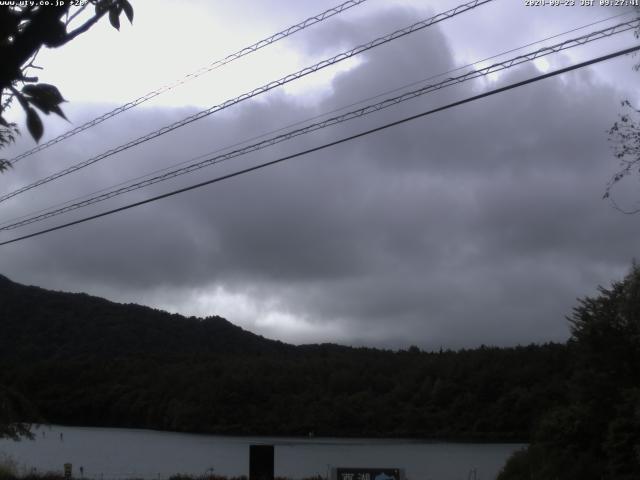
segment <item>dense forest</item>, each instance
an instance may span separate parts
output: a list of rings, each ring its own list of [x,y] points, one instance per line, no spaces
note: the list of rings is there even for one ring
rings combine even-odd
[[[567,480],[640,480],[640,266],[635,265],[623,281],[614,283],[611,288],[600,288],[598,297],[581,299],[569,319],[572,329],[572,335],[568,343],[571,354],[571,372],[566,385],[570,395],[535,422],[529,448],[512,456],[498,480],[562,479]]]
[[[582,299],[570,318],[573,337],[565,344],[532,345],[509,348],[481,347],[471,350],[426,352],[414,347],[398,351],[347,347],[330,344],[294,346],[253,335],[219,317],[188,318],[136,305],[123,305],[83,294],[69,294],[20,285],[0,276],[0,386],[30,402],[26,420],[78,425],[137,427],[179,431],[236,434],[367,436],[393,436],[481,441],[531,441],[529,448],[514,455],[506,466],[500,480],[540,478],[621,479],[640,478],[640,270],[635,265],[629,276],[595,298]]]

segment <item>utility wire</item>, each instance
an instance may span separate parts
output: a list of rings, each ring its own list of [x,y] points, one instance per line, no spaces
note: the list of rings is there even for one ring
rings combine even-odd
[[[22,219],[0,227],[0,231],[10,230],[56,216],[158,183],[274,145],[324,128],[367,115],[444,88],[516,66],[543,56],[555,53],[640,27],[640,19],[636,19],[572,39],[497,63],[478,70],[474,70],[460,76],[447,79],[441,82],[423,87],[322,121],[222,154],[173,170],[155,176],[123,187],[114,189],[72,204],[67,204],[63,207],[50,209],[45,213]]]
[[[61,202],[54,205],[11,218],[0,223],[0,227],[37,214],[90,197],[109,190],[118,187],[146,178],[161,172],[165,172],[173,168],[193,162],[214,154],[269,136],[306,123],[347,109],[385,96],[428,81],[448,75],[502,56],[535,45],[602,23],[621,17],[632,15],[636,12],[628,11],[563,31],[535,41],[496,54],[485,58],[468,63],[444,72],[414,81],[357,101],[344,106],[315,115],[254,136],[214,150],[166,167],[161,168],[139,176],[125,180],[114,185]]]
[[[599,24],[624,16],[629,16],[635,13],[631,11],[627,11],[613,16],[608,17],[555,34],[499,53],[449,70],[445,72],[430,76],[380,93],[373,96],[367,97],[352,103],[284,126],[243,140],[200,155],[196,157],[123,181],[111,186],[79,196],[63,202],[0,222],[0,227],[26,218],[59,207],[65,206],[101,193],[151,176],[161,172],[165,172],[173,168],[193,162],[214,154],[284,131],[288,129],[347,109],[354,106],[359,105],[428,81],[448,75],[522,49],[535,45]]]
[[[55,138],[37,146],[13,158],[9,162],[13,164],[33,154],[41,151],[81,132],[97,125],[111,118],[205,74],[294,34],[311,26],[363,3],[368,0],[349,0],[341,4],[309,18],[233,53],[221,59],[217,60],[190,73],[179,79],[158,88],[136,99],[114,109],[86,123],[64,133]]]
[[[399,125],[420,118],[487,97],[533,83],[581,68],[640,50],[640,46],[635,46],[586,61],[504,86],[458,101],[386,124],[318,146],[251,167],[247,168],[186,187],[94,215],[2,242],[0,244],[2,246],[65,228],[126,210],[219,182],[270,166],[292,159],[322,150]]]
[[[602,23],[624,16],[630,16],[636,12],[628,11],[566,30],[549,36],[493,55],[449,70],[445,72],[430,76],[359,100],[350,104],[301,120],[292,123],[216,149],[189,159],[118,183],[65,201],[0,222],[0,230],[5,225],[60,207],[69,205],[73,203],[139,180],[146,178],[161,172],[165,172],[177,167],[200,160],[206,157],[263,138],[312,121],[382,97],[428,81],[448,75],[502,56],[535,45]]]
[[[0,222],[0,231],[2,226],[60,207],[68,205],[73,203],[139,180],[144,179],[161,172],[165,172],[177,167],[200,160],[207,157],[248,143],[327,116],[382,97],[428,81],[448,75],[516,51],[580,30],[624,16],[629,16],[635,12],[628,11],[567,30],[499,53],[449,70],[445,72],[433,75],[359,100],[335,109],[321,113],[251,137],[180,162],[136,177],[125,180],[113,185],[40,209]]]
[[[132,178],[123,181],[111,186],[79,196],[63,202],[0,222],[0,227],[13,222],[59,207],[67,205],[72,203],[98,194],[151,176],[201,159],[206,157],[266,137],[309,122],[385,96],[428,81],[448,75],[522,49],[535,45],[599,24],[624,16],[629,16],[635,12],[628,11],[567,30],[499,53],[449,70],[445,72],[430,76],[362,99],[347,105],[274,129],[200,155],[196,157]]]
[[[19,194],[32,189],[79,170],[106,158],[208,116],[214,113],[288,83],[376,47],[423,29],[432,25],[480,6],[494,0],[474,0],[469,2],[381,37],[325,60],[257,88],[251,91],[202,111],[143,136],[53,174],[9,193],[0,196],[0,203],[5,201]]]

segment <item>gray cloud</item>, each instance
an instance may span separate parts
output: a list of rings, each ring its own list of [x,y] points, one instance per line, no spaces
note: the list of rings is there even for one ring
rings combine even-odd
[[[567,336],[566,316],[577,297],[594,292],[596,285],[619,277],[637,251],[638,223],[614,211],[600,197],[613,165],[604,132],[614,119],[622,93],[599,82],[592,72],[582,71],[463,106],[303,158],[98,221],[3,248],[2,272],[15,280],[58,289],[87,290],[119,301],[143,301],[187,313],[217,313],[220,290],[240,302],[256,304],[231,320],[261,333],[296,342],[324,341],[397,347],[416,344],[429,348],[562,340]],[[310,107],[283,93],[269,94],[265,100],[245,104],[103,163],[13,203],[13,212],[64,199],[71,192],[88,192],[125,178],[306,118],[396,86],[453,68],[448,41],[437,27],[366,54],[358,67],[337,76],[332,84],[334,93],[319,105]],[[531,65],[503,75],[497,83],[474,82],[365,119],[288,143],[113,202],[113,206],[293,152],[536,73]],[[132,137],[192,112],[188,109],[152,109],[129,112],[122,120],[55,148],[49,160],[24,161],[9,180],[17,184],[60,167],[60,163],[106,149],[112,142]],[[409,11],[388,11],[371,19],[376,29],[410,23],[415,18]],[[333,22],[336,43],[351,43],[362,35],[348,21]],[[251,317],[251,313],[284,315],[302,328]],[[319,40],[312,36],[298,47],[317,52]],[[213,301],[203,307],[195,304],[209,293]],[[90,117],[95,111],[88,109],[74,113]]]

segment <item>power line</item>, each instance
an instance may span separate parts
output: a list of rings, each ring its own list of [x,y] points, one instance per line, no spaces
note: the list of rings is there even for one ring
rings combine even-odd
[[[222,154],[204,160],[184,167],[169,171],[159,175],[70,204],[36,215],[2,226],[0,230],[10,230],[56,216],[97,203],[161,182],[277,144],[334,125],[370,114],[435,91],[515,66],[549,54],[555,53],[640,27],[640,18],[604,29],[588,33],[582,36],[549,46],[455,77],[402,94],[310,125]]]
[[[118,183],[71,199],[66,201],[0,222],[0,227],[55,208],[69,205],[80,200],[85,199],[118,187],[126,185],[137,180],[144,179],[161,172],[165,172],[179,166],[199,160],[211,155],[269,136],[306,123],[382,97],[428,81],[448,75],[516,51],[560,37],[617,18],[634,14],[631,10],[567,30],[493,55],[449,70],[445,72],[433,75],[359,100],[335,109],[292,123],[216,149],[189,159]]]
[[[10,219],[0,223],[0,230],[9,230],[54,216],[111,198],[116,195],[132,190],[127,187],[126,191],[113,191],[103,196],[94,196],[96,195],[127,184],[136,180],[144,179],[161,172],[166,172],[175,167],[199,160],[205,157],[267,136],[310,121],[386,95],[422,83],[431,79],[438,78],[488,60],[537,44],[601,23],[623,16],[627,16],[634,12],[625,12],[565,31],[494,55],[445,72],[422,79],[333,110],[280,128],[236,143],[179,163],[149,173],[85,195],[42,209]],[[525,56],[542,54],[547,49],[557,52],[562,49],[573,47],[570,42],[579,42],[584,39],[584,43],[597,39],[596,35],[608,36],[635,28],[634,21],[623,23],[573,39],[561,43],[550,47],[546,47]],[[87,198],[87,202],[71,203]],[[630,27],[623,30],[619,29],[627,25]],[[36,215],[43,212],[48,212],[43,215]],[[484,68],[491,69],[496,65]],[[65,208],[52,209],[64,206]],[[23,219],[28,219],[23,222],[19,221]]]
[[[33,183],[6,194],[0,196],[0,203],[22,193],[72,173],[113,155],[138,145],[234,105],[310,74],[371,49],[420,30],[495,0],[474,0],[469,2],[381,37],[330,58],[271,82],[239,96],[185,118],[179,121],[102,153],[96,156],[41,179]]]
[[[401,124],[490,96],[517,88],[581,68],[640,50],[640,46],[635,46],[602,56],[567,67],[498,88],[458,101],[386,124],[315,147],[251,167],[247,168],[186,187],[94,215],[2,242],[0,244],[2,246],[65,228],[150,203],[182,193],[193,190],[270,166],[315,152],[384,130]]]
[[[313,25],[363,3],[368,0],[349,0],[337,6],[331,8],[259,41],[247,47],[241,49],[221,59],[215,61],[188,74],[181,78],[163,86],[112,110],[51,140],[37,146],[13,158],[9,162],[14,164],[24,158],[41,151],[79,133],[95,126],[111,118],[203,75],[236,60],[292,35]]]
[[[158,173],[167,171],[171,169],[203,158],[250,142],[326,116],[346,109],[405,89],[464,69],[534,45],[542,43],[574,32],[624,16],[633,15],[634,11],[629,11],[611,16],[558,33],[546,37],[493,55],[449,70],[445,72],[430,76],[362,99],[352,103],[278,128],[211,151],[173,165],[152,171],[146,174],[135,177],[84,195],[79,196],[63,202],[0,222],[0,227],[58,207],[66,206],[72,203],[129,183],[146,178]]]
[[[69,204],[127,184],[150,176],[206,157],[268,136],[311,121],[345,110],[349,108],[405,89],[464,69],[534,45],[580,30],[624,16],[629,16],[633,14],[632,10],[608,17],[555,34],[493,55],[449,70],[445,72],[430,76],[380,93],[323,113],[274,129],[200,155],[196,157],[132,178],[87,194],[82,195],[63,202],[0,222],[0,227],[5,225],[54,208]]]
[[[385,96],[428,81],[448,75],[502,56],[541,43],[599,24],[621,17],[633,15],[634,11],[627,11],[566,30],[546,37],[466,64],[435,75],[430,76],[380,93],[323,113],[301,120],[292,123],[216,149],[189,159],[118,183],[65,201],[0,222],[0,231],[2,226],[45,212],[58,207],[66,206],[78,201],[127,184],[134,181],[144,179],[161,172],[165,172],[171,169],[206,157],[268,136],[347,109],[354,106]]]

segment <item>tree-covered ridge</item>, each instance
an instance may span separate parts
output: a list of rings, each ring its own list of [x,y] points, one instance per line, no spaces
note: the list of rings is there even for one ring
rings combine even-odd
[[[331,345],[293,346],[263,338],[243,330],[218,317],[205,319],[187,318],[136,305],[123,305],[82,294],[67,294],[21,285],[0,279],[0,382],[29,398],[46,421],[68,424],[138,427],[194,432],[298,435],[401,436],[488,440],[526,440],[536,419],[550,408],[566,401],[570,358],[568,347],[553,344],[512,348],[486,348],[426,353],[414,347],[402,352]]]
[[[5,277],[0,277],[0,318],[3,334],[0,338],[0,360],[19,358],[28,361],[34,360],[67,359],[106,357],[111,359],[124,356],[153,354],[164,355],[224,352],[251,352],[287,348],[283,343],[266,339],[246,331],[217,316],[204,319],[189,318],[134,304],[124,305],[84,294],[75,294],[49,291],[38,287],[27,287],[10,281]]]

